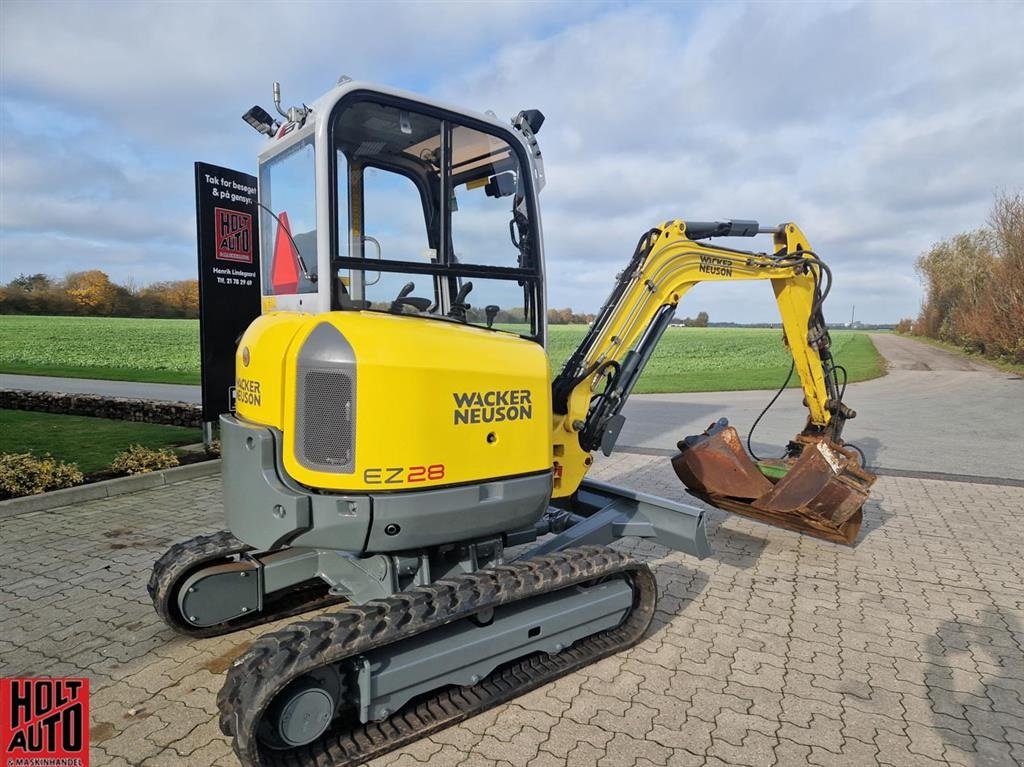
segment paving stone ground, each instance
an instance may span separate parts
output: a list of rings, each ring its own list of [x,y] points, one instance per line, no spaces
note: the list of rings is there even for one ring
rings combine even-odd
[[[1024,765],[1024,489],[1013,487],[882,477],[867,508],[863,537],[855,548],[839,547],[713,511],[710,528],[715,555],[701,562],[647,543],[618,544],[652,564],[662,593],[655,625],[641,645],[371,763],[378,767],[429,765],[509,766],[796,765]],[[0,675],[89,676],[92,684],[92,760],[94,765],[232,765],[236,761],[215,723],[215,695],[232,660],[265,628],[216,639],[190,641],[174,634],[156,618],[144,589],[152,562],[174,541],[222,527],[218,478],[210,478],[0,521]],[[685,501],[664,458],[624,455],[599,462],[596,477]]]

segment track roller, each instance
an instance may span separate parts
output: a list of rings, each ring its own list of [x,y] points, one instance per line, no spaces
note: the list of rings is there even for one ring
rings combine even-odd
[[[253,549],[225,531],[215,533],[196,537],[174,545],[155,563],[147,588],[155,609],[162,619],[177,632],[190,637],[211,637],[285,618],[345,601],[344,597],[328,595],[327,585],[319,581],[310,581],[273,594],[263,600],[262,609],[255,611],[246,610],[246,615],[210,625],[202,622],[202,616],[184,615],[180,606],[189,602],[181,599],[183,587],[202,571],[219,572],[235,569],[244,572],[245,555]]]

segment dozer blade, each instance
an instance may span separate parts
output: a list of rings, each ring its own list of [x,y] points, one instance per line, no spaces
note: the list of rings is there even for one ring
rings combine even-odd
[[[837,444],[822,440],[806,442],[799,456],[760,468],[743,449],[737,431],[722,418],[702,434],[690,437],[678,443],[680,451],[672,460],[675,471],[689,492],[713,506],[770,524],[839,543],[852,544],[858,535],[862,520],[862,509],[876,476],[860,467],[857,453]],[[773,481],[766,474],[777,478]]]

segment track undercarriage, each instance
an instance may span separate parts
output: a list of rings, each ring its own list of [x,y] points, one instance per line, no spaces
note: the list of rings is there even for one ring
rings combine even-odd
[[[650,568],[604,545],[625,536],[646,537],[701,558],[709,553],[702,510],[588,480],[573,499],[550,508],[533,528],[486,540],[447,545],[427,551],[357,557],[339,551],[284,548],[258,552],[224,531],[174,545],[156,564],[148,587],[158,613],[170,626],[190,637],[209,637],[327,607],[335,607],[262,636],[232,665],[218,698],[221,725],[243,765],[355,765],[471,716],[638,642],[650,624],[658,594]],[[514,560],[506,556],[505,544],[523,552]]]
[[[221,731],[233,738],[233,747],[243,765],[331,764],[353,766],[455,723],[640,641],[653,616],[657,591],[649,568],[605,547],[582,547],[444,580],[363,605],[332,611],[261,637],[231,668],[218,698]],[[418,688],[443,678],[443,684],[415,695]]]

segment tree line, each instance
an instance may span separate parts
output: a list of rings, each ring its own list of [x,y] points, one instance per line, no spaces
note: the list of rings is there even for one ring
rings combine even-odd
[[[990,357],[1024,365],[1024,195],[1018,193],[997,195],[985,226],[973,231],[961,233],[935,244],[917,259],[916,268],[925,286],[925,297],[918,318],[901,320],[895,330],[941,340]]]
[[[198,280],[158,282],[141,288],[114,283],[105,272],[97,270],[70,273],[62,278],[53,278],[44,274],[21,275],[0,287],[0,314],[107,316],[155,318],[197,318],[199,309]]]
[[[194,279],[156,283],[140,288],[130,284],[124,285],[113,282],[105,272],[97,270],[70,273],[62,278],[54,278],[41,273],[18,276],[0,287],[0,314],[104,316],[154,318],[199,318],[198,281]],[[569,308],[551,308],[547,310],[548,323],[553,325],[590,324],[595,318],[594,313],[581,313]],[[514,324],[523,322],[523,308],[499,310],[494,319],[495,324]],[[707,327],[709,318],[707,312],[702,311],[694,318],[686,317],[679,323],[688,326]],[[485,322],[485,308],[473,306],[468,313],[470,321],[480,324]],[[385,302],[373,308],[386,309],[390,304]]]

